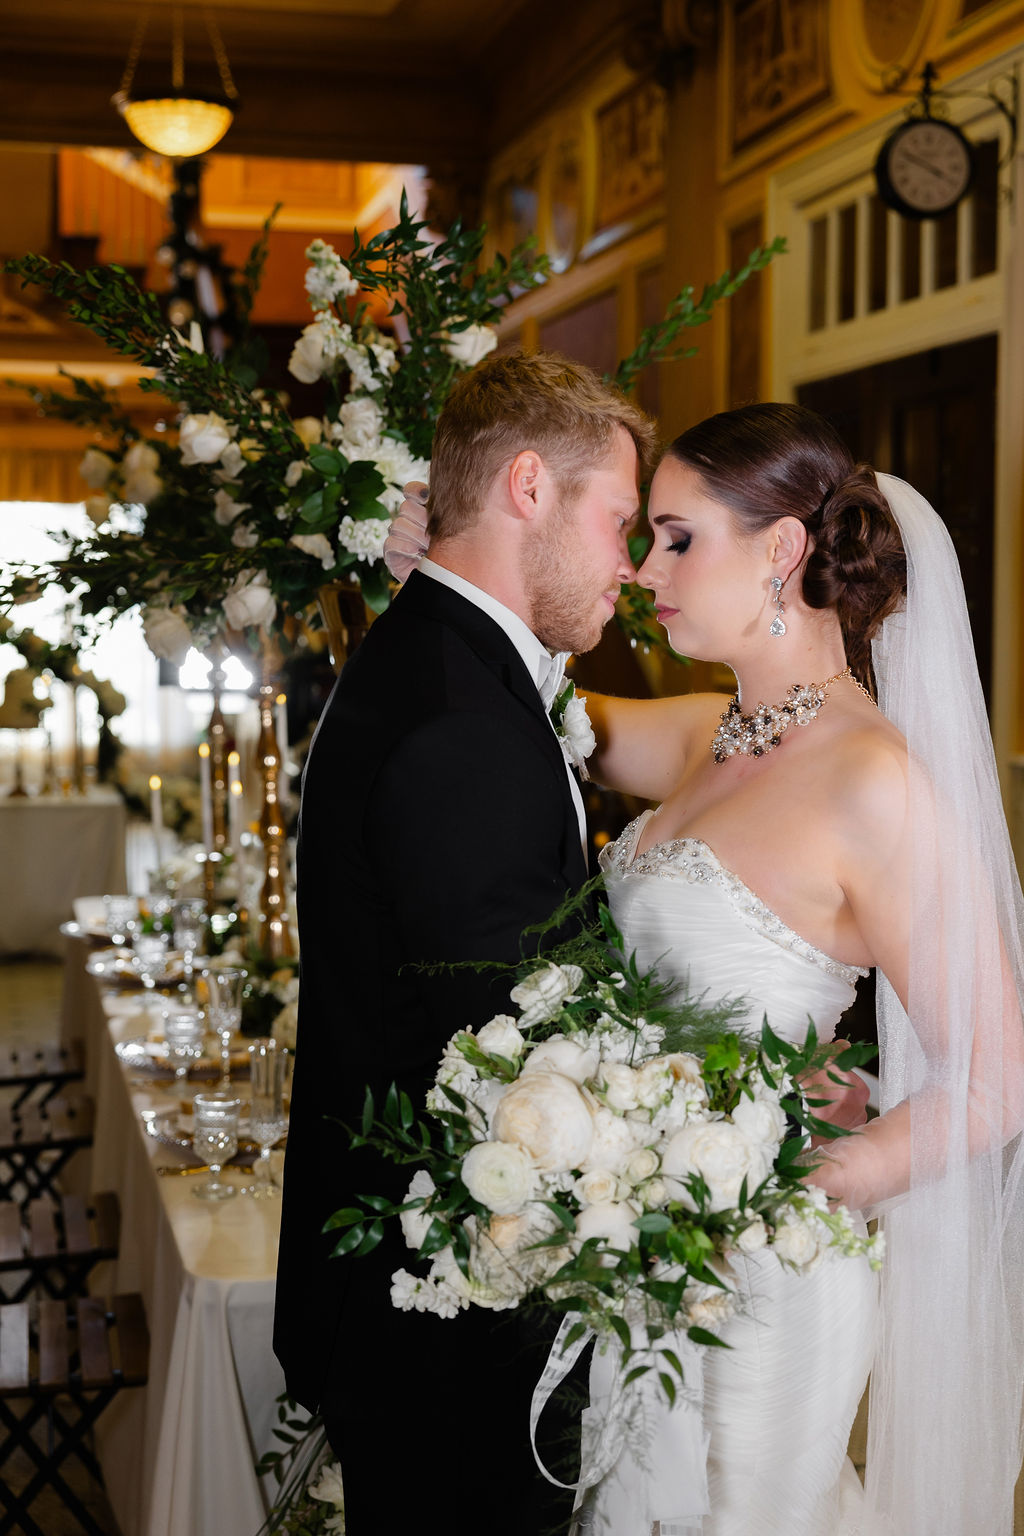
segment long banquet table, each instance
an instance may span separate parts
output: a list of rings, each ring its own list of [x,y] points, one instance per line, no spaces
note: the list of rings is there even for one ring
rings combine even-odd
[[[180,1153],[145,1133],[143,1113],[165,1111],[173,1101],[167,1090],[151,1080],[130,1079],[114,1048],[117,1041],[145,1033],[139,992],[118,992],[83,973],[90,946],[83,936],[68,940],[68,991],[73,1004],[64,1009],[63,1030],[84,1037],[96,1110],[96,1129],[90,1169],[78,1176],[94,1190],[113,1189],[119,1194],[122,1219],[119,1258],[95,1273],[91,1289],[108,1294],[139,1290],[144,1298],[151,1339],[147,1387],[119,1393],[99,1421],[95,1438],[110,1501],[123,1536],[256,1536],[268,1510],[267,1494],[253,1470],[258,1457],[273,1445],[276,1400],[285,1385],[271,1343],[280,1202],[243,1196],[208,1206],[191,1195],[195,1177],[157,1176],[159,1164],[185,1165]],[[240,1183],[246,1175],[232,1169],[227,1176]]]
[[[99,787],[80,797],[0,797],[0,849],[3,853],[4,879],[0,886],[0,954],[31,952],[62,956],[65,948],[59,930],[76,897],[99,891],[114,893],[125,891],[125,840],[126,816],[124,800],[116,790]]]

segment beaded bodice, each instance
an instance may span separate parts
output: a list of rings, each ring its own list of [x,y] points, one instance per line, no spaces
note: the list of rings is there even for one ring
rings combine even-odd
[[[637,858],[636,847],[650,810],[635,819],[601,855],[612,910],[628,944],[643,965],[658,963],[660,972],[684,982],[692,995],[706,994],[709,1002],[724,997],[743,998],[751,1027],[758,1028],[765,1014],[777,1033],[798,1041],[812,1018],[821,1037],[831,1039],[837,1020],[853,1000],[856,981],[867,972],[832,958],[793,931],[698,839],[681,838],[654,845]]]

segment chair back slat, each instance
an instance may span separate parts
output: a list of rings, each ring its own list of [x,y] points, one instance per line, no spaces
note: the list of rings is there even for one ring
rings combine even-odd
[[[29,1309],[27,1301],[4,1306],[0,1311],[0,1396],[12,1395],[25,1392],[29,1382]]]
[[[113,1379],[109,1345],[106,1304],[100,1297],[84,1297],[76,1299],[75,1306],[78,1328],[78,1342],[81,1383],[82,1389],[93,1389],[110,1385]]]
[[[54,1391],[67,1388],[69,1376],[69,1348],[68,1312],[66,1303],[47,1299],[41,1301],[39,1306],[38,1383],[40,1390]]]
[[[34,1259],[41,1259],[54,1256],[61,1251],[55,1218],[55,1209],[51,1200],[41,1197],[30,1202],[28,1210],[29,1220],[29,1251]]]
[[[0,1267],[11,1267],[19,1265],[24,1262],[24,1240],[22,1230],[20,1209],[15,1202],[3,1202],[0,1206]]]
[[[85,1255],[93,1249],[93,1242],[88,1210],[85,1200],[79,1195],[64,1195],[61,1201],[61,1208],[63,1221],[65,1250],[70,1255]]]

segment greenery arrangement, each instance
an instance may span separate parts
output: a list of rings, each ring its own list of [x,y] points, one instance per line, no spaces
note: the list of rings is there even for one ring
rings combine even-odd
[[[323,584],[339,579],[358,583],[368,607],[379,612],[390,602],[391,586],[380,552],[405,482],[427,476],[434,423],[455,377],[481,360],[496,345],[495,323],[509,299],[549,279],[549,262],[526,244],[478,270],[485,230],[456,226],[436,244],[423,222],[412,218],[403,194],[398,224],[365,242],[357,234],[346,262],[320,239],[309,246],[306,286],[315,317],[296,340],[289,367],[296,379],[324,386],[322,413],[293,420],[284,397],[258,387],[268,359],[262,339],[246,333],[223,360],[206,353],[198,324],[187,335],[166,326],[158,301],[115,265],[84,272],[33,254],[6,262],[4,270],[42,288],[113,349],[154,371],[142,387],[166,398],[177,412],[176,432],[144,436],[101,385],[72,377],[70,391],[32,390],[42,412],[86,426],[104,444],[86,451],[81,470],[93,493],[85,502],[96,532],[72,541],[60,560],[11,572],[0,585],[0,603],[24,601],[54,583],[78,597],[86,626],[141,607],[147,641],[157,655],[179,662],[190,645],[242,632],[255,649],[263,632],[292,635],[299,621],[317,626],[315,599]],[[698,300],[686,286],[618,368],[612,380],[628,392],[645,366],[691,355],[686,335],[784,247],[778,240],[753,252],[740,270],[706,286]],[[646,596],[634,588],[621,606],[620,621],[635,640],[664,644]],[[266,228],[239,283],[239,311],[247,316],[267,256]],[[394,334],[383,333],[370,317],[370,297],[385,298]]]

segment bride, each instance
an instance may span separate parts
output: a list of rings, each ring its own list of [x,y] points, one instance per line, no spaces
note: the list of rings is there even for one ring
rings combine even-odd
[[[639,573],[675,651],[731,666],[739,691],[724,712],[719,694],[638,701],[586,696],[599,747],[587,766],[595,780],[653,803],[602,856],[613,912],[637,958],[685,981],[694,994],[745,996],[751,1022],[798,1040],[811,1020],[830,1039],[860,976],[877,969],[882,1113],[861,1132],[829,1145],[812,1177],[835,1200],[883,1222],[888,1252],[879,1288],[863,1260],[826,1261],[809,1277],[786,1272],[770,1253],[736,1257],[742,1312],[723,1332],[730,1349],[705,1352],[701,1401],[656,1410],[644,1451],[628,1451],[577,1513],[576,1530],[631,1536],[1011,1536],[1024,1378],[1024,1162],[1018,1134],[1024,1122],[1022,900],[1009,845],[956,557],[939,517],[906,483],[858,465],[824,420],[797,406],[767,403],[721,414],[690,429],[672,444],[653,478],[648,514],[655,540]],[[845,1456],[847,1439],[870,1370],[868,1469],[864,1491]],[[607,1394],[613,1363],[594,1357],[591,1413]]]

